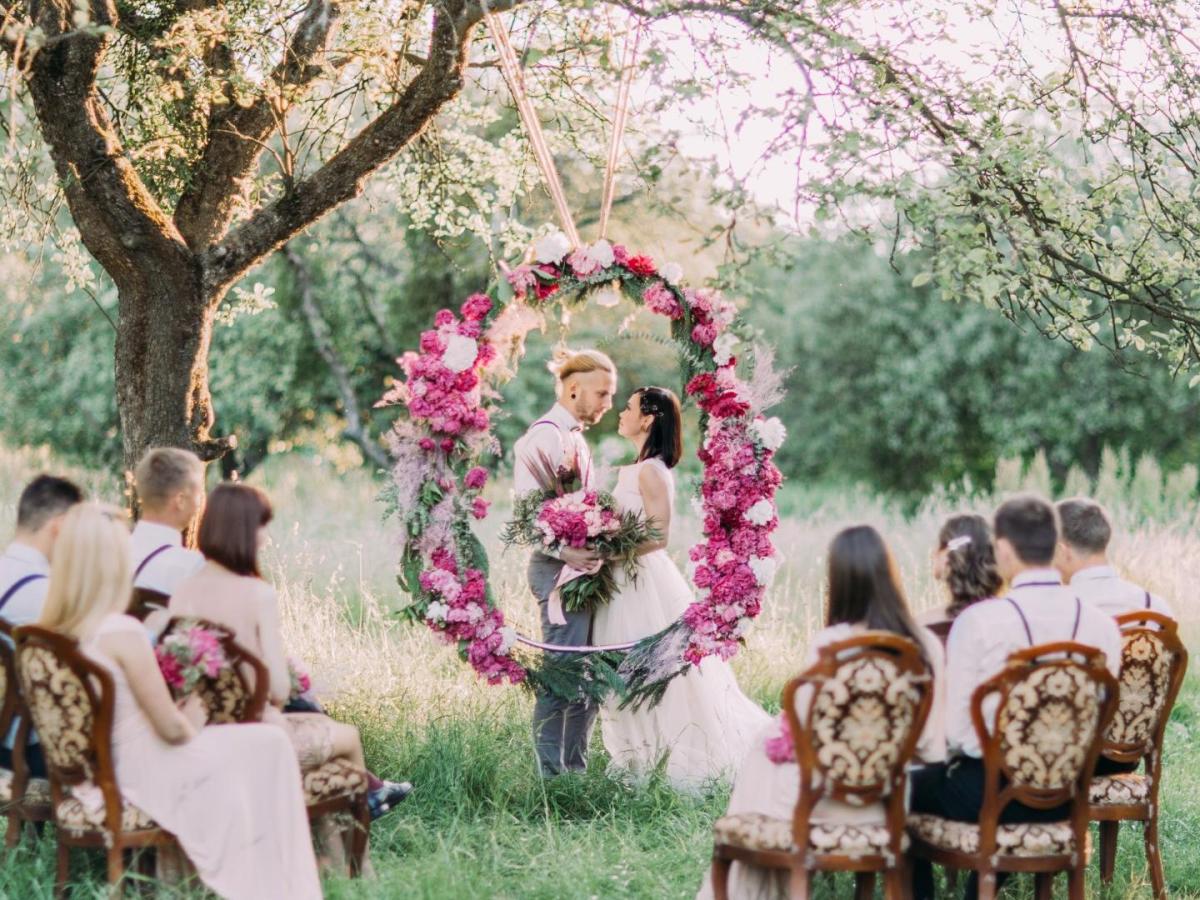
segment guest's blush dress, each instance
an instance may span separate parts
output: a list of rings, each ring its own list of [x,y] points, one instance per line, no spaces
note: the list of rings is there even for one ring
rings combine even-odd
[[[90,642],[83,650],[112,673],[115,691],[112,740],[117,783],[123,797],[176,837],[206,886],[226,900],[264,900],[270,898],[317,900],[322,896],[308,825],[296,755],[285,732],[267,723],[207,726],[187,744],[171,745],[161,739],[137,702],[121,668]],[[141,622],[129,616],[114,614],[105,619],[96,635],[128,632],[148,641]],[[79,797],[84,804],[102,802],[97,794]]]

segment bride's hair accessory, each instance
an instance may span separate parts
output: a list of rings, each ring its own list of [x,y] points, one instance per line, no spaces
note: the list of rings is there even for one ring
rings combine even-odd
[[[953,552],[972,544],[972,538],[968,535],[963,535],[951,539],[947,542],[946,547],[948,551]]]

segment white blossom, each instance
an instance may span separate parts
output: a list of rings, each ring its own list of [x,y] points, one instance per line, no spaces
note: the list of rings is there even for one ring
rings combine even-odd
[[[669,262],[660,267],[659,272],[660,276],[669,284],[675,286],[682,280],[684,272],[682,266],[675,262]]]
[[[438,601],[433,601],[427,608],[425,617],[428,621],[439,623],[445,621],[450,609],[449,606]]]
[[[496,650],[497,655],[507,656],[512,648],[517,643],[517,633],[511,626],[505,626],[500,629],[502,640],[500,647]]]
[[[613,265],[615,261],[613,249],[609,241],[601,239],[592,244],[588,251],[592,259],[599,263],[602,268],[607,268]]]
[[[714,360],[718,366],[724,366],[732,359],[734,351],[740,342],[736,334],[730,331],[726,331],[719,335],[713,344]]]
[[[454,373],[462,372],[471,368],[475,363],[478,353],[477,342],[472,338],[455,334],[448,337],[446,349],[443,355],[443,364]]]
[[[767,499],[763,499],[758,501],[747,510],[745,514],[745,519],[752,524],[758,526],[762,526],[771,521],[775,514],[775,509],[773,503]]]
[[[786,439],[786,428],[778,417],[772,417],[764,420],[756,420],[751,426],[751,430],[754,436],[767,450],[774,451],[780,448]]]
[[[772,557],[760,557],[756,556],[749,559],[748,564],[753,573],[758,584],[764,587],[768,587],[774,578],[777,568],[776,560]]]
[[[737,637],[744,637],[750,630],[753,625],[753,619],[749,617],[741,617],[738,621],[733,633]]]
[[[560,231],[555,231],[539,239],[534,246],[534,254],[537,261],[541,263],[552,264],[558,264],[567,254],[571,248],[568,238]]]

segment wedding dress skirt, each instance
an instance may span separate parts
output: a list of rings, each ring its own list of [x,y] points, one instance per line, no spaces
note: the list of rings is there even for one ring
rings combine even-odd
[[[708,780],[733,773],[757,735],[772,721],[766,712],[742,693],[728,663],[712,656],[671,681],[659,705],[649,709],[619,711],[615,702],[607,703],[600,713],[603,742],[616,768],[644,776],[663,763],[666,777],[678,788],[697,788]],[[630,581],[619,569],[616,574],[618,591],[611,601],[595,613],[592,638],[599,644],[617,643],[641,639],[664,629],[680,618],[694,598],[686,579],[664,549],[641,556],[636,578]],[[621,469],[614,495],[623,509],[643,510],[637,472],[643,465],[658,465],[670,480],[670,471],[656,459]]]

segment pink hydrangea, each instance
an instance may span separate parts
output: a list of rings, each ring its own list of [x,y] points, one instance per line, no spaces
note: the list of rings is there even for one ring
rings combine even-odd
[[[652,312],[674,319],[682,318],[684,311],[682,306],[673,291],[661,281],[656,281],[645,289],[642,298],[647,308]]]

